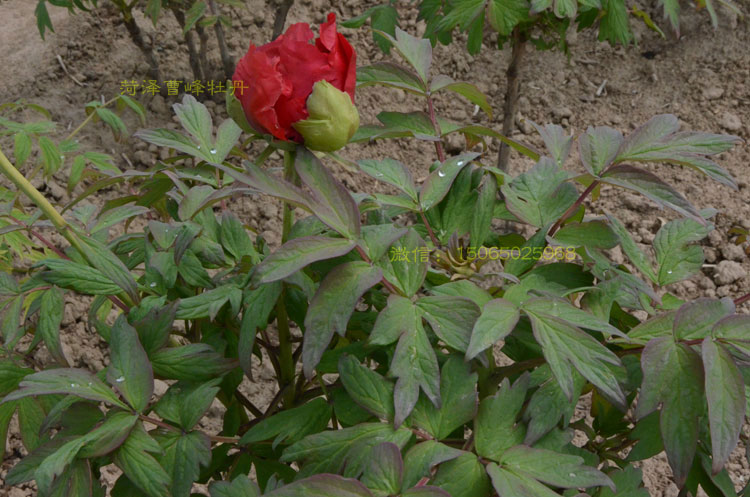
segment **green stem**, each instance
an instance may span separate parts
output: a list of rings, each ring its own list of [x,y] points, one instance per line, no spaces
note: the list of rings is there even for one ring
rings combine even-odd
[[[294,382],[295,376],[295,361],[293,355],[289,321],[284,298],[285,294],[283,290],[276,307],[279,344],[279,360],[280,368],[279,387],[286,390],[283,397],[283,403],[286,408],[294,406],[295,396]],[[293,207],[284,201],[283,210],[282,233],[282,243],[287,242],[294,220]],[[296,152],[287,150],[284,154],[284,179],[292,183],[298,182],[294,166]]]
[[[94,110],[87,116],[85,120],[81,122],[77,128],[76,128],[66,137],[65,141],[69,141],[85,127],[93,118],[96,114],[96,111]],[[119,95],[104,103],[101,108],[105,108],[114,102],[119,98]]]
[[[84,257],[86,257],[86,253],[77,236],[71,227],[54,207],[26,178],[9,160],[0,149],[0,172],[5,176],[28,198],[41,210],[44,215],[52,224],[57,231]],[[129,308],[118,299],[112,297],[113,301],[126,312]]]

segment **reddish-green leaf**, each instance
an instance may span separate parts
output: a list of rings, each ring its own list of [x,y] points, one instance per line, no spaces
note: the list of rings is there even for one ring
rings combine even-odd
[[[637,419],[641,419],[655,410],[661,403],[660,424],[664,446],[678,486],[683,486],[694,459],[698,437],[698,419],[703,407],[703,370],[700,357],[693,349],[686,345],[674,342],[673,337],[664,337],[651,340],[644,349],[641,360],[644,376],[643,383],[635,413]]]
[[[305,330],[302,353],[304,370],[306,377],[312,377],[313,371],[329,344],[334,333],[345,335],[347,325],[357,303],[365,292],[380,281],[382,274],[381,270],[365,262],[355,261],[340,265],[330,272],[321,283],[315,296],[310,303],[305,320]]]
[[[147,355],[139,341],[137,331],[128,324],[124,314],[119,316],[112,328],[110,339],[111,355],[111,362],[107,374],[107,379],[123,396],[136,411],[143,412],[147,406],[153,392],[153,371]]]
[[[311,236],[291,240],[287,242],[261,262],[256,268],[253,278],[260,283],[268,283],[282,279],[314,262],[344,255],[350,251],[355,245],[354,241],[347,239],[318,236]]]
[[[702,351],[702,356],[705,375],[705,391],[708,405],[713,461],[711,470],[714,474],[719,472],[737,445],[745,416],[746,403],[743,377],[730,352],[722,345],[709,337],[703,340]]]

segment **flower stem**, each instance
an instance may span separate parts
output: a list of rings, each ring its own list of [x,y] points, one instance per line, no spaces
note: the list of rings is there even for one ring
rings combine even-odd
[[[277,316],[277,324],[279,344],[279,354],[278,358],[280,367],[279,388],[284,391],[283,400],[284,407],[290,408],[294,405],[295,397],[294,381],[295,375],[295,362],[292,351],[292,346],[288,315],[284,298],[286,292],[282,291],[276,306]],[[296,151],[285,151],[284,156],[284,180],[297,184],[298,180],[294,167]],[[284,201],[283,208],[282,233],[282,243],[286,242],[291,231],[294,221],[293,207]]]

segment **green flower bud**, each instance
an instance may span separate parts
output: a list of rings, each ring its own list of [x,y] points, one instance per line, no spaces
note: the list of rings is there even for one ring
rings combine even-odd
[[[292,126],[303,136],[305,146],[312,150],[327,152],[333,152],[345,146],[359,127],[359,115],[357,110],[348,94],[339,90],[324,79],[315,83],[312,92],[307,100],[308,119],[299,121]]]

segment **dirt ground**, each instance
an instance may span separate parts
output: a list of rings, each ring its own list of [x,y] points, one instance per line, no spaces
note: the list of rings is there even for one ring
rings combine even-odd
[[[676,113],[686,129],[732,133],[748,141],[750,131],[750,22],[720,11],[720,28],[712,30],[706,12],[696,12],[685,4],[680,40],[669,34],[665,40],[633,21],[638,45],[626,49],[599,42],[589,33],[570,33],[571,55],[569,59],[557,53],[530,51],[522,72],[516,138],[541,147],[541,141],[527,121],[557,123],[577,134],[590,125],[609,125],[627,132],[657,113]],[[0,0],[0,75],[0,104],[25,98],[48,108],[59,125],[59,138],[79,124],[85,117],[83,106],[91,100],[108,99],[120,92],[120,81],[145,79],[147,65],[106,1],[91,14],[68,15],[65,9],[49,7],[55,33],[48,33],[44,42],[39,38],[33,14],[36,3],[28,0]],[[745,142],[718,160],[739,182],[737,193],[685,168],[658,166],[660,174],[700,208],[713,207],[721,212],[716,219],[717,228],[704,243],[706,262],[702,275],[668,289],[682,297],[738,297],[750,291],[750,262],[742,247],[731,243],[726,232],[735,225],[750,229],[750,150]],[[472,58],[458,45],[436,48],[433,70],[476,83],[489,97],[496,114],[491,121],[466,101],[441,99],[437,104],[437,113],[457,121],[483,123],[499,129],[505,82],[504,72],[509,53],[493,50],[494,37],[487,32],[483,52]],[[641,197],[605,188],[593,208],[593,212],[614,211],[640,242],[649,245],[661,224],[673,216]],[[69,357],[75,358],[76,366],[101,369],[106,362],[104,346],[84,324],[88,300],[71,299],[66,306],[64,344]],[[270,38],[274,17],[261,0],[247,0],[247,9],[229,9],[235,29],[230,30],[227,43],[232,56],[238,60],[250,42],[262,43]],[[107,130],[94,124],[79,135],[84,147],[113,154],[122,169],[150,165],[166,152],[133,138],[117,144]],[[156,31],[141,15],[137,20],[155,46],[164,79],[192,80],[185,46],[173,17],[165,20],[170,28]],[[409,165],[417,179],[424,178],[434,155],[431,146],[396,141],[348,147],[343,154],[350,158],[394,157]],[[367,0],[334,3],[328,0],[299,0],[291,9],[288,22],[321,22],[328,11],[333,11],[346,20],[378,2]],[[363,89],[356,97],[362,120],[368,124],[380,110],[421,110],[421,103],[400,91]],[[272,242],[278,242],[280,207],[272,202],[243,202],[237,207],[239,215]],[[670,470],[663,456],[644,466],[644,477],[652,496],[676,497],[678,489],[669,482]],[[148,109],[150,126],[176,127],[170,106],[175,98],[139,96]],[[242,386],[258,405],[265,405],[275,393],[271,370],[258,365],[257,383]],[[347,33],[358,54],[359,66],[384,58],[364,29]],[[750,467],[740,448],[727,466],[738,489],[750,478]],[[0,471],[0,480],[24,452],[15,424]],[[372,191],[377,187],[371,179],[340,170],[340,177],[354,191]],[[417,21],[412,2],[400,1],[404,14],[403,29],[420,34],[425,26]],[[63,173],[43,186],[46,194],[57,201],[68,200]],[[19,497],[35,494],[32,488],[0,489],[0,495]],[[510,170],[517,174],[530,164],[513,155]],[[206,102],[215,115],[225,118],[222,103]],[[464,143],[450,139],[447,152],[458,153]],[[209,416],[205,429],[216,433],[221,427]],[[131,131],[137,129],[138,122],[129,116],[125,121]],[[209,55],[218,68],[218,52],[214,46]],[[650,5],[651,16],[661,21],[661,14]],[[0,147],[10,151],[10,143],[0,138]],[[746,11],[750,11],[747,0],[736,1]],[[115,471],[104,478],[114,482]],[[103,191],[98,203],[109,194]]]

